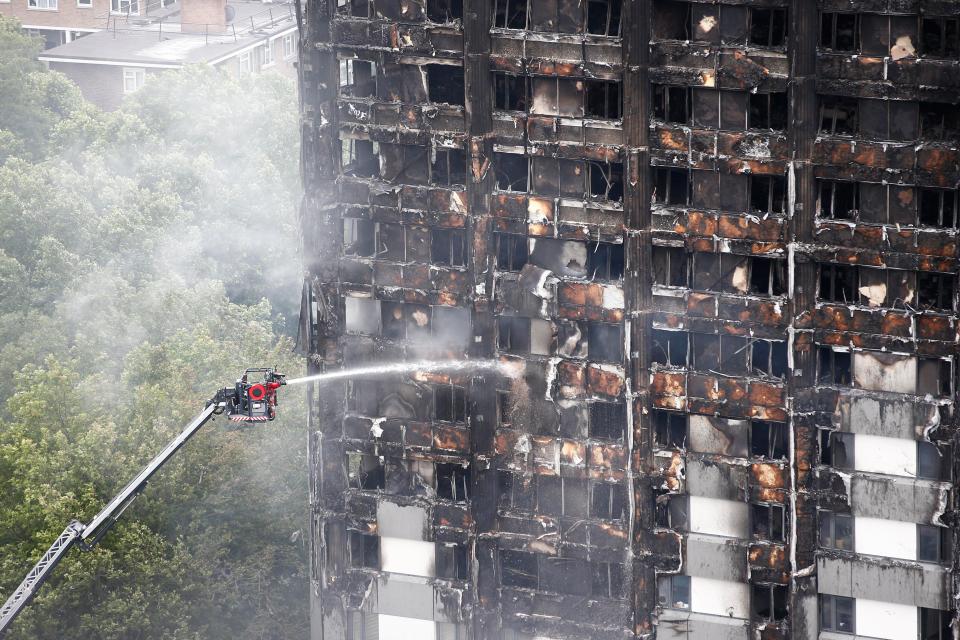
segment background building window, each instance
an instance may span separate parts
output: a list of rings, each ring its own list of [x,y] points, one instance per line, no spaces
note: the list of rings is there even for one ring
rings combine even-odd
[[[145,70],[141,68],[124,68],[122,78],[123,78],[122,83],[123,93],[128,94],[133,93],[140,89],[144,85],[145,79]]]
[[[851,634],[855,633],[854,617],[855,613],[855,600],[847,597],[820,594],[820,631],[833,631]]]

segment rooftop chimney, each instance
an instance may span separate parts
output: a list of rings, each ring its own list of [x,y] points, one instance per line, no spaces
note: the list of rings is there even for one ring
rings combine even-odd
[[[186,33],[223,33],[226,29],[226,0],[181,0],[181,32]]]

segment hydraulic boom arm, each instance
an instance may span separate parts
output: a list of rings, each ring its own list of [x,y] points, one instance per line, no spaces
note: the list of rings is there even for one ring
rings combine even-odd
[[[0,609],[0,639],[4,636],[15,619],[49,577],[58,564],[74,545],[78,545],[84,550],[92,550],[136,497],[141,493],[152,476],[192,437],[215,415],[226,412],[232,421],[259,421],[272,420],[275,416],[274,408],[276,404],[275,390],[285,382],[283,376],[268,369],[247,370],[234,388],[221,389],[200,413],[135,477],[86,525],[76,520],[71,522],[50,547]],[[247,379],[250,372],[264,373],[265,384],[252,383]]]

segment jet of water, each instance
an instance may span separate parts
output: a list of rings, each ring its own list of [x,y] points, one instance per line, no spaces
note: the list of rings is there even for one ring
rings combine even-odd
[[[497,371],[511,378],[515,378],[521,373],[515,364],[494,360],[466,360],[452,361],[424,361],[396,363],[340,370],[287,380],[285,384],[290,385],[312,382],[325,382],[343,379],[392,375],[425,371],[471,372],[476,371]]]

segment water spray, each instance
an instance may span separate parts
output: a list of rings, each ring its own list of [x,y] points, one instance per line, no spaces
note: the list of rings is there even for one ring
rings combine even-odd
[[[314,382],[327,382],[345,379],[361,378],[419,372],[453,372],[496,371],[511,378],[517,378],[521,372],[517,365],[509,362],[496,360],[452,361],[424,361],[396,363],[346,369],[322,373],[304,377],[286,380],[286,385],[290,385]]]

